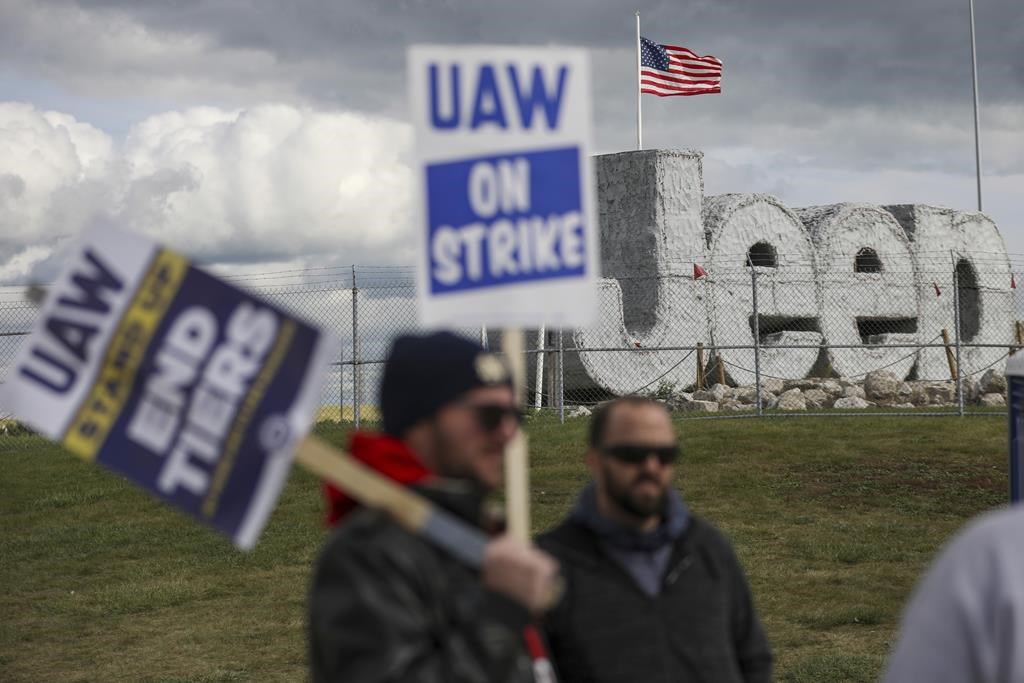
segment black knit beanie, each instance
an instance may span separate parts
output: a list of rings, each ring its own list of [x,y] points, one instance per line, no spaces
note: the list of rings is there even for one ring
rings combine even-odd
[[[482,348],[479,344],[449,332],[439,332],[424,336],[403,336],[395,339],[385,365],[380,394],[383,429],[389,435],[400,438],[419,420],[432,416],[443,406],[470,390],[478,387],[502,385],[511,385],[511,375],[502,359]]]

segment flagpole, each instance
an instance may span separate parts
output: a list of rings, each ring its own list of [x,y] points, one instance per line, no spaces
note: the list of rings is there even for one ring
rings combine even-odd
[[[643,116],[640,109],[640,11],[638,8],[637,13],[637,150],[643,150]]]
[[[979,115],[978,84],[976,60],[974,7],[973,0],[969,0],[972,62],[974,113],[975,146],[976,158],[976,168],[977,198],[978,212],[982,211],[981,161],[980,156],[980,136]]]

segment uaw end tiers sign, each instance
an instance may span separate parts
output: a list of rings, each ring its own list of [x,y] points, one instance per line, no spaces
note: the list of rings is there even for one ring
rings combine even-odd
[[[3,407],[82,458],[118,472],[150,492],[222,532],[244,549],[254,546],[290,471],[294,446],[305,433],[318,408],[325,367],[337,344],[323,331],[190,265],[185,258],[140,236],[113,229],[98,229],[85,232],[57,283],[50,289],[31,335],[21,347],[0,396]]]

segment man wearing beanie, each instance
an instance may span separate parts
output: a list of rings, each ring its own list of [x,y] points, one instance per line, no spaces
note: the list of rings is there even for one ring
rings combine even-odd
[[[534,670],[524,633],[532,617],[542,612],[556,587],[558,564],[543,552],[503,535],[488,543],[482,572],[476,572],[378,511],[359,507],[339,491],[329,489],[330,519],[339,525],[320,556],[310,598],[311,669],[313,681],[361,682],[514,683],[534,681]],[[355,433],[350,444],[353,457],[414,490],[469,524],[488,529],[482,506],[485,496],[502,485],[505,447],[518,430],[519,413],[506,364],[474,343],[447,332],[397,339],[384,368],[380,397],[384,434]]]
[[[593,414],[586,462],[595,481],[584,489],[568,519],[537,542],[561,561],[567,585],[565,596],[545,619],[551,653],[562,683],[685,683],[771,683],[772,656],[739,563],[727,539],[709,523],[691,514],[672,484],[679,449],[665,405],[646,397],[624,397],[600,406]]]

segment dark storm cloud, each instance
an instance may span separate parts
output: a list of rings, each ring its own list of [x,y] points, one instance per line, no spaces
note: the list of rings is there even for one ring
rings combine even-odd
[[[632,50],[633,18],[630,5],[616,1],[579,0],[499,2],[464,0],[417,2],[303,0],[284,3],[265,0],[197,0],[171,3],[118,0],[81,3],[82,12],[98,12],[114,24],[127,18],[152,31],[182,36],[201,36],[220,48],[246,50],[272,55],[275,65],[297,81],[289,84],[310,100],[374,109],[387,108],[396,90],[402,93],[404,48],[414,42],[452,42],[571,43],[602,49]],[[727,87],[763,94],[764,109],[783,115],[769,104],[790,99],[842,107],[877,102],[896,108],[944,102],[970,92],[970,70],[967,1],[961,0],[866,0],[855,2],[814,2],[807,0],[715,0],[702,2],[639,2],[645,33],[662,42],[678,41],[723,56],[727,64]],[[984,98],[989,102],[1018,102],[1024,94],[1024,6],[1017,0],[981,0],[977,1],[978,47]],[[18,22],[4,21],[1,30],[8,46],[27,35]],[[74,44],[49,46],[51,53],[75,52]],[[37,45],[25,53],[40,55]]]
[[[926,202],[972,209],[974,160],[968,0],[697,0],[677,1],[561,0],[477,1],[344,0],[107,0],[80,3],[0,0],[0,83],[5,73],[49,81],[84,97],[160,101],[153,113],[199,105],[247,109],[269,102],[284,102],[321,111],[359,111],[376,118],[406,120],[405,47],[415,43],[500,43],[581,45],[590,48],[594,67],[594,115],[597,152],[621,151],[635,146],[634,6],[640,8],[644,35],[656,41],[677,43],[724,59],[723,94],[711,97],[643,99],[645,147],[704,149],[708,192],[771,192],[792,205],[853,200],[891,203]],[[989,208],[1018,252],[1024,249],[1024,232],[1015,223],[1024,165],[1024,1],[976,0],[982,139]],[[253,253],[203,253],[211,259],[250,261],[276,256],[256,249]]]

